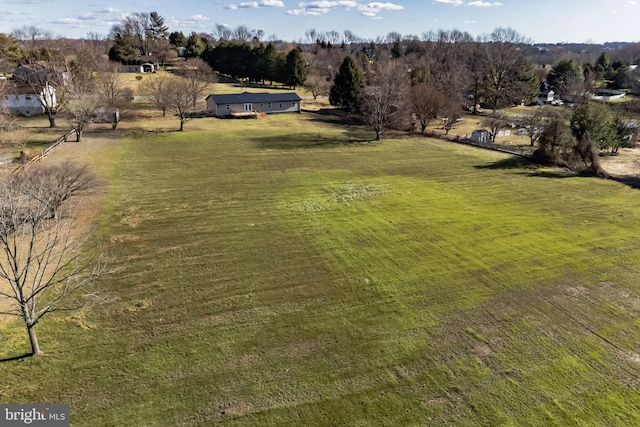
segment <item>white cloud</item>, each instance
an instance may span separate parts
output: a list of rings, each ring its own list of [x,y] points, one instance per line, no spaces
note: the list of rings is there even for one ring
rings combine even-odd
[[[468,3],[469,6],[481,7],[485,7],[500,6],[503,4],[499,2],[486,2],[479,0],[477,1],[473,1]]]
[[[84,14],[77,18],[78,19],[84,21],[118,21],[124,18],[125,15],[124,12],[116,8],[106,7],[101,10]]]
[[[206,16],[199,14],[195,15],[192,15],[189,19],[193,20],[194,21],[206,21],[210,20],[210,18]]]
[[[334,1],[328,0],[319,0],[321,1],[301,2],[297,5],[300,8],[287,11],[287,15],[323,15],[335,9],[344,9],[342,10],[358,9],[361,13],[361,15],[373,18],[379,13],[384,10],[401,10],[405,8],[401,5],[388,2],[383,3],[379,2],[362,3],[352,0],[338,0]]]
[[[76,24],[74,25],[82,24],[82,22],[80,19],[74,18],[62,18],[55,21],[56,23],[65,24]]]
[[[637,1],[635,0],[630,0],[626,3],[629,5],[635,6],[637,3]]]
[[[383,18],[379,16],[374,16],[376,17],[372,17],[371,20],[383,20]]]
[[[452,4],[458,6],[462,4],[463,4],[463,0],[435,0],[435,2],[440,3],[448,4]]]
[[[225,6],[225,9],[232,10],[236,10],[239,8],[248,8],[271,7],[283,7],[285,6],[282,0],[263,0],[258,3],[257,1],[243,2],[236,4],[229,4]]]
[[[477,22],[474,20],[465,20],[464,23],[467,24],[474,24]]]

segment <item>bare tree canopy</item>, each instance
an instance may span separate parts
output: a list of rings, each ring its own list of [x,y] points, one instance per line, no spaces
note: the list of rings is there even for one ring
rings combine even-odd
[[[534,76],[529,62],[521,49],[521,45],[529,42],[526,38],[511,28],[496,28],[492,33],[483,39],[482,52],[482,67],[486,80],[486,97],[490,103],[494,112],[501,106],[519,102],[529,97],[533,85],[536,92],[538,91],[537,83],[531,80]]]
[[[28,332],[33,356],[41,354],[35,328],[42,318],[52,312],[77,309],[90,303],[95,293],[90,287],[101,276],[106,273],[106,263],[100,260],[100,256],[87,251],[88,234],[79,232],[76,227],[76,215],[79,196],[96,189],[100,182],[88,169],[67,162],[60,165],[34,167],[20,174],[3,179],[0,184],[0,299],[5,299],[10,304],[0,314],[15,316],[23,321]]]
[[[371,127],[376,133],[376,140],[380,140],[380,136],[385,130],[390,128],[401,121],[404,115],[405,111],[404,105],[406,101],[406,97],[408,79],[406,70],[400,62],[395,61],[377,62],[370,77],[371,86],[367,87],[363,96],[362,107],[362,112],[365,123]]]
[[[121,67],[119,63],[109,62],[102,65],[96,73],[95,79],[96,91],[101,104],[99,119],[102,123],[107,121],[112,124],[112,129],[116,129],[119,122],[129,112],[131,101],[133,97],[133,92],[127,83],[127,79],[121,71]]]
[[[165,94],[168,107],[180,121],[179,131],[183,131],[185,122],[189,119],[192,106],[193,99],[191,91],[192,87],[192,83],[187,79],[181,77],[177,77],[172,80],[170,84],[166,89]]]
[[[155,78],[150,78],[143,81],[140,87],[140,91],[141,95],[146,96],[153,105],[162,111],[162,116],[165,117],[169,102],[167,94],[172,80],[168,77],[164,76],[160,76]]]
[[[438,114],[442,112],[447,103],[447,99],[433,84],[427,83],[420,83],[410,88],[410,96],[412,111],[416,118],[420,123],[421,127],[421,131],[423,134],[432,119],[437,118]]]
[[[58,114],[63,110],[65,98],[64,97],[65,75],[69,69],[69,65],[65,57],[59,52],[54,51],[50,52],[32,52],[24,59],[24,64],[14,71],[14,78],[19,82],[28,85],[37,96],[49,121],[49,127],[55,127]]]
[[[215,74],[211,68],[206,62],[199,58],[190,58],[182,63],[179,68],[178,73],[185,79],[189,86],[188,93],[191,98],[193,107],[195,107],[197,101],[207,90],[210,84],[215,82],[217,79]]]

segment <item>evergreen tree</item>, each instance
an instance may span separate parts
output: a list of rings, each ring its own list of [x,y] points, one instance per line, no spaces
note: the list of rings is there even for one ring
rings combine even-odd
[[[147,38],[151,40],[166,39],[169,35],[168,31],[168,27],[164,23],[164,18],[154,11],[149,14],[149,25],[147,29]]]
[[[329,98],[330,104],[348,110],[357,106],[359,96],[364,79],[362,71],[358,67],[353,57],[347,56],[343,61],[334,79],[334,82],[330,90]]]
[[[269,79],[272,84],[277,78],[276,68],[277,60],[277,50],[274,44],[271,42],[265,47],[264,56],[265,78]]]
[[[306,73],[305,62],[298,47],[289,52],[286,57],[286,79],[284,83],[295,88],[299,85],[303,85],[306,80]]]
[[[180,31],[178,32],[172,32],[169,36],[169,41],[176,47],[185,47],[187,43],[187,39],[184,34]]]
[[[195,57],[200,57],[204,52],[208,44],[198,35],[193,31],[188,38],[187,41],[184,52],[184,56],[188,58]]]
[[[546,80],[552,90],[564,98],[573,83],[583,80],[583,73],[579,64],[572,59],[565,59],[555,64],[546,77]]]

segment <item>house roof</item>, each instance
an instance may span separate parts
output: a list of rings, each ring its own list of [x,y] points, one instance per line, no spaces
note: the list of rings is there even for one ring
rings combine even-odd
[[[12,82],[5,87],[6,95],[34,95],[35,93],[33,89],[29,85],[22,83],[16,83]],[[51,87],[52,91],[55,88]]]
[[[257,93],[244,92],[240,94],[212,94],[207,97],[207,101],[211,97],[216,104],[254,103],[259,102],[283,102],[300,101],[301,99],[295,92],[275,93],[265,93],[267,92]]]

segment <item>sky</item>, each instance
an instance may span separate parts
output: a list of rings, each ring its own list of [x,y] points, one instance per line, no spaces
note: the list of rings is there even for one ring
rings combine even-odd
[[[386,35],[391,32],[419,36],[428,31],[441,29],[466,31],[475,36],[488,33],[495,27],[511,27],[536,43],[588,42],[601,43],[609,41],[640,41],[640,0],[404,0],[384,0],[371,2],[367,0],[320,0],[314,1],[278,0],[116,0],[0,0],[0,32],[9,33],[15,28],[25,25],[34,25],[49,30],[57,37],[81,38],[92,32],[107,35],[112,25],[129,13],[157,11],[163,18],[170,31],[213,33],[217,23],[234,27],[240,25],[263,30],[266,38],[272,37],[290,41],[304,41],[306,31],[313,29],[319,32],[349,30],[360,37],[368,39]]]

